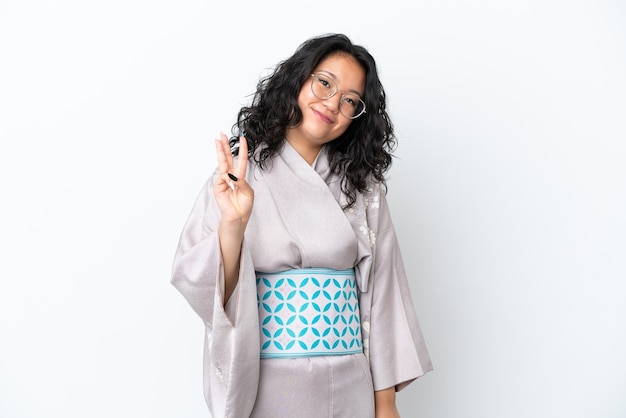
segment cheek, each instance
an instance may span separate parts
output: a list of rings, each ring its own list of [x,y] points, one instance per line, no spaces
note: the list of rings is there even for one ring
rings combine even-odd
[[[303,111],[304,110],[306,106],[306,102],[305,98],[303,98],[302,94],[298,96],[297,104],[301,111]]]
[[[301,88],[301,89],[298,96],[297,101],[298,104],[301,109],[307,105],[311,100],[312,93],[309,88],[307,90],[306,85]]]

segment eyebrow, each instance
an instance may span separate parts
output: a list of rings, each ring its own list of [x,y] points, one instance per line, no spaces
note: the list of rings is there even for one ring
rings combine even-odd
[[[325,73],[329,75],[337,82],[337,76],[333,73],[329,71],[325,70],[319,70],[316,72],[321,72]],[[363,97],[363,95],[359,92],[357,90],[351,89],[347,91],[350,92],[357,94],[359,97]]]

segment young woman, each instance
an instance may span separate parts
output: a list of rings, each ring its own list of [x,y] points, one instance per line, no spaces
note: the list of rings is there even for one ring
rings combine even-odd
[[[394,393],[433,368],[416,317],[399,248],[385,195],[385,175],[391,164],[395,138],[386,109],[386,95],[377,74],[376,62],[364,47],[355,45],[343,34],[330,34],[306,40],[291,57],[277,65],[272,74],[260,80],[252,103],[240,110],[230,140],[224,133],[216,142],[218,167],[203,188],[184,227],[174,261],[172,282],[205,323],[205,398],[213,417],[359,417],[399,417]]]

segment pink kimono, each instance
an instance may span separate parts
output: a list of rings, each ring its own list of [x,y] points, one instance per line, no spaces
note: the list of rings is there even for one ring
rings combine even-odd
[[[324,148],[311,166],[285,141],[284,147],[264,171],[250,162],[246,179],[255,192],[254,208],[244,239],[238,284],[224,309],[223,304],[223,275],[217,229],[221,215],[212,193],[215,173],[203,187],[182,232],[173,267],[172,282],[204,322],[206,330],[204,368],[205,398],[213,418],[274,417],[374,417],[373,392],[391,387],[399,390],[432,369],[431,363],[414,310],[400,251],[384,193],[379,184],[372,182],[366,194],[358,194],[356,205],[343,211],[346,200],[340,188],[340,178],[330,172],[327,155]],[[270,359],[260,359],[260,332],[255,271],[272,272],[312,267],[340,269],[355,268],[358,288],[364,353],[336,356]]]

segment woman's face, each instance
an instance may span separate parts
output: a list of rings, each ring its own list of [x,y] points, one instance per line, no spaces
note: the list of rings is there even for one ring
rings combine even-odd
[[[365,72],[359,63],[350,55],[338,53],[325,58],[314,70],[314,74],[321,73],[330,78],[338,86],[338,92],[328,99],[321,99],[315,96],[311,88],[312,76],[302,86],[298,96],[298,104],[302,113],[302,120],[300,124],[287,130],[286,139],[300,154],[306,160],[311,164],[314,160],[323,145],[335,139],[345,132],[352,120],[341,113],[339,107],[342,95],[350,93],[363,97],[366,77]]]

